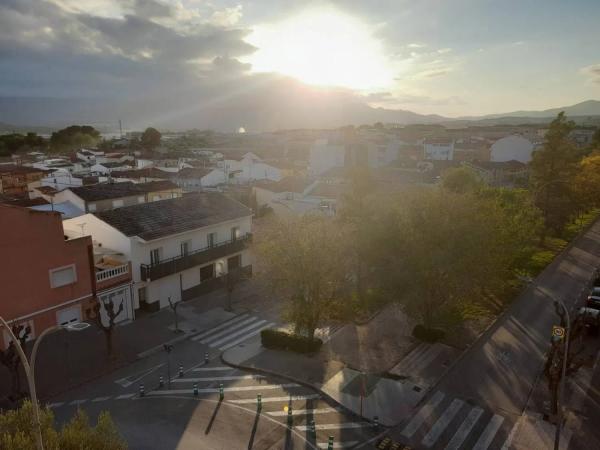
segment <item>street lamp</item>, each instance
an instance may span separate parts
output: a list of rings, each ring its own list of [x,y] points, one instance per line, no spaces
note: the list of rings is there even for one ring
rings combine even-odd
[[[35,431],[36,445],[38,450],[43,450],[43,443],[40,419],[40,414],[35,385],[34,371],[36,354],[41,340],[47,335],[55,331],[61,330],[72,331],[81,331],[91,326],[86,323],[75,323],[67,325],[60,325],[51,327],[43,331],[35,341],[31,357],[31,365],[28,361],[19,341],[6,321],[0,315],[0,325],[5,327],[16,349],[24,369],[27,379],[33,410]]]

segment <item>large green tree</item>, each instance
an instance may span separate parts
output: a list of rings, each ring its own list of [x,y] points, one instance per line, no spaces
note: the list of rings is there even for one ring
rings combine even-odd
[[[257,264],[260,277],[282,297],[287,300],[283,316],[293,324],[295,332],[313,338],[316,329],[332,310],[344,289],[348,270],[345,246],[347,242],[343,228],[337,223],[328,218],[317,216],[305,216],[301,218],[286,221],[274,220],[262,233],[256,247],[258,258]]]
[[[60,428],[55,425],[53,412],[48,408],[41,409],[40,420],[45,450],[124,450],[128,447],[125,442],[120,436],[108,412],[103,412],[99,415],[96,425],[91,425],[87,416],[82,410],[78,410],[72,418]],[[0,450],[36,450],[35,431],[33,423],[33,410],[31,402],[25,401],[19,409],[2,412],[0,416]]]
[[[100,132],[91,126],[73,125],[52,133],[50,140],[51,150],[59,152],[76,150],[85,147],[95,147],[101,140]]]
[[[462,194],[470,192],[475,192],[483,187],[483,183],[481,178],[474,170],[467,167],[462,166],[458,167],[450,168],[443,172],[442,177],[442,187],[451,192]]]
[[[559,235],[577,210],[577,201],[574,189],[574,179],[578,169],[578,164],[582,154],[568,137],[575,126],[562,111],[552,122],[546,135],[544,144],[541,149],[534,152],[530,166],[530,183],[535,196],[537,206],[542,210],[547,228]]]
[[[160,145],[162,136],[160,132],[154,128],[148,127],[143,133],[140,139],[141,145],[145,148],[150,150],[154,149]]]

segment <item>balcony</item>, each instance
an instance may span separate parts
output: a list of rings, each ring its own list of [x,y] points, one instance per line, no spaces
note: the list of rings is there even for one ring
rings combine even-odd
[[[142,264],[140,268],[142,280],[150,281],[162,278],[182,271],[193,267],[208,263],[217,259],[231,255],[244,250],[247,246],[251,239],[251,233],[247,234],[236,239],[219,243],[211,247],[207,247],[190,252],[186,254],[161,261],[156,264]]]
[[[126,264],[109,267],[99,270],[97,266],[95,275],[96,279],[96,286],[99,291],[125,283],[130,282],[131,280],[130,262]]]

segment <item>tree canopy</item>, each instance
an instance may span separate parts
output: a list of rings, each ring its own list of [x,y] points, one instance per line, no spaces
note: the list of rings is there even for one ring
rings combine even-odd
[[[47,146],[46,140],[42,137],[30,132],[24,135],[22,134],[16,133],[0,135],[0,156],[8,156],[14,153],[21,152],[25,152],[35,150],[44,150]]]
[[[85,125],[73,125],[52,133],[50,140],[50,146],[53,151],[70,151],[79,149],[83,147],[95,147],[101,139],[100,132],[93,127]]]
[[[465,166],[450,168],[443,172],[442,177],[442,184],[443,188],[451,192],[462,194],[470,192],[474,192],[481,188],[483,185],[481,178],[475,171]]]
[[[160,132],[154,128],[148,127],[143,133],[140,139],[142,147],[150,150],[154,149],[160,145],[162,136]]]

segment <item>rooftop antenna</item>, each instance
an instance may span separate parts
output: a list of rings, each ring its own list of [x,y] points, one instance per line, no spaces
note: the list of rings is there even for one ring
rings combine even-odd
[[[121,119],[119,119],[119,124],[120,134],[120,138],[123,138],[122,123]]]

